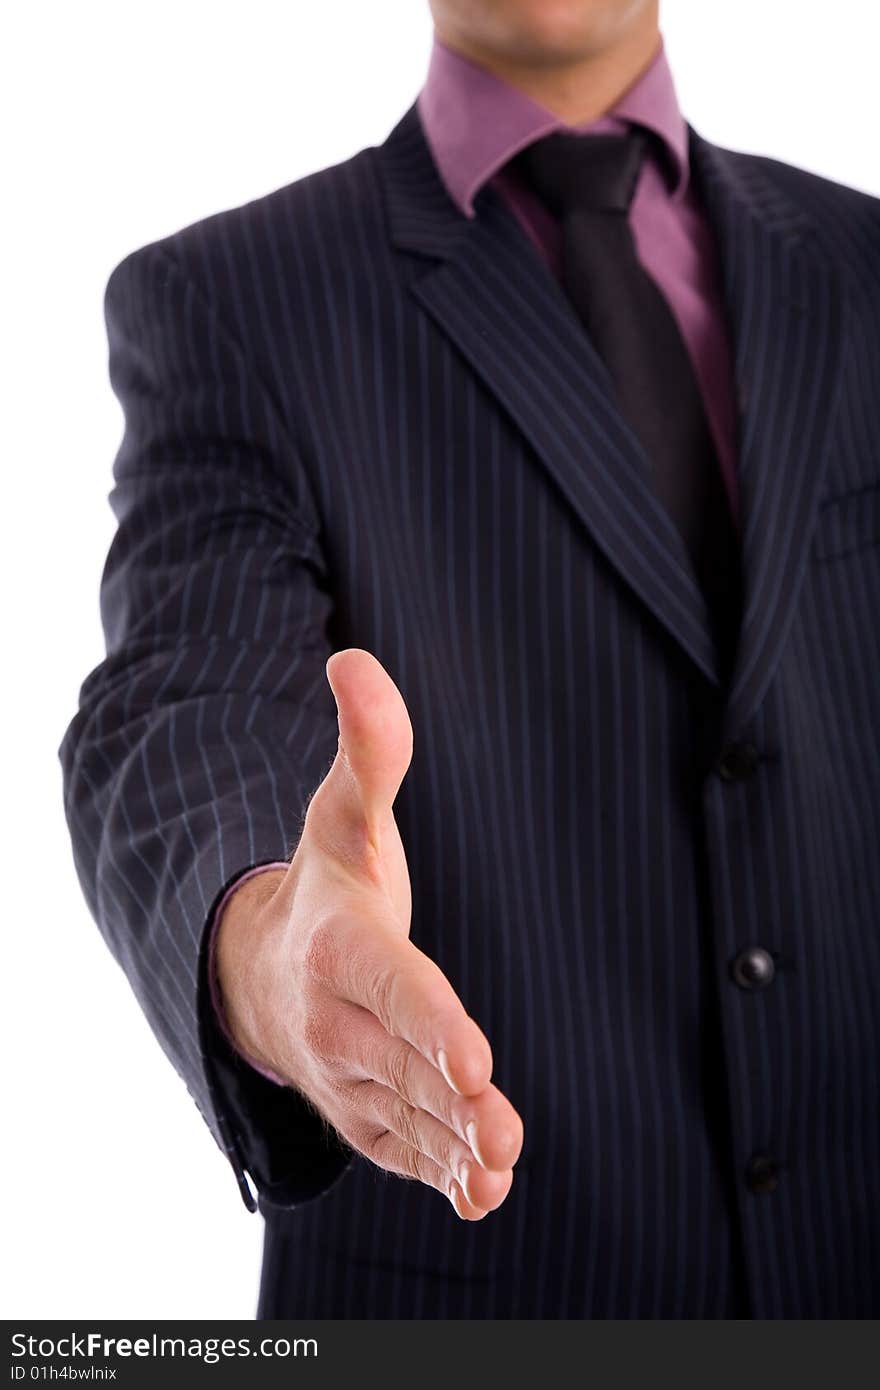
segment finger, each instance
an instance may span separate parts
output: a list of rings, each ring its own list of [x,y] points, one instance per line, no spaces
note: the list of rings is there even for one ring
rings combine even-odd
[[[425,1111],[411,1105],[393,1090],[377,1082],[366,1081],[352,1085],[350,1092],[350,1103],[367,1119],[388,1129],[402,1141],[434,1161],[439,1167],[455,1177],[470,1205],[485,1210],[494,1210],[504,1201],[511,1187],[513,1174],[511,1169],[498,1172],[488,1172],[477,1163],[470,1147],[447,1126]]]
[[[383,833],[392,830],[392,806],[412,756],[412,728],[402,695],[381,664],[367,651],[351,647],[331,655],[325,671],[337,705],[339,743],[335,761],[308,805],[303,834],[314,838],[328,854],[357,871],[379,853]]]
[[[342,1031],[349,1042],[355,1075],[363,1079],[372,1079],[393,1090],[412,1106],[425,1111],[439,1121],[466,1143],[483,1168],[500,1171],[511,1168],[519,1158],[523,1140],[522,1121],[512,1105],[496,1086],[490,1084],[477,1096],[461,1096],[451,1089],[439,1071],[408,1042],[391,1037],[374,1015],[354,1005],[341,1005],[349,1011],[343,1015]]]
[[[463,1095],[477,1095],[491,1082],[492,1056],[488,1040],[468,1013],[439,967],[406,937],[383,922],[359,913],[334,916],[313,937],[312,969],[319,982],[338,998],[360,1005],[375,1016],[390,1035],[407,1041],[441,1072],[451,1088]]]
[[[449,1200],[458,1215],[465,1220],[480,1220],[487,1214],[486,1210],[475,1206],[468,1201],[455,1177],[427,1156],[401,1139],[391,1131],[386,1131],[371,1141],[367,1156],[380,1167],[401,1176],[417,1179],[443,1193]]]

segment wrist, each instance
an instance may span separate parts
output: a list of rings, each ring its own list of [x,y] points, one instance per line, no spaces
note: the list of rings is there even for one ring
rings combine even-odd
[[[232,889],[219,910],[211,946],[214,1004],[227,1033],[237,1050],[255,1067],[273,1080],[280,1081],[276,1074],[267,1070],[269,1062],[262,1049],[260,1015],[265,1004],[264,991],[258,983],[260,976],[259,964],[266,932],[265,922],[268,906],[286,876],[286,867],[267,867],[258,872],[245,875]]]

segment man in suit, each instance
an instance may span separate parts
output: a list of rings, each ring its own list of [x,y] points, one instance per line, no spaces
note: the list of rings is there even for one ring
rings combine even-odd
[[[673,1318],[867,1317],[880,1311],[880,406],[880,204],[867,195],[773,160],[718,148],[680,115],[652,0],[432,0],[436,39],[423,92],[380,147],[138,249],[116,266],[105,292],[112,381],[126,415],[110,498],[119,524],[101,582],[107,657],[87,678],[60,750],[76,867],[97,922],[267,1231],[258,1316]]]

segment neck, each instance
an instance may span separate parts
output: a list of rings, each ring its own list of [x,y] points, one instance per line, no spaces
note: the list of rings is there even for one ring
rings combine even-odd
[[[603,49],[586,55],[522,58],[484,49],[453,32],[446,34],[438,27],[437,36],[447,46],[522,92],[567,124],[578,125],[597,119],[611,108],[648,67],[662,46],[656,11],[648,7],[647,22],[627,28]]]

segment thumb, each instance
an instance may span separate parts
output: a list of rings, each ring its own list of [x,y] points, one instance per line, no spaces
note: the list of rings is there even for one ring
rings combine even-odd
[[[330,656],[325,671],[337,705],[339,729],[338,752],[331,768],[309,806],[314,829],[329,831],[330,849],[360,859],[364,834],[378,852],[383,831],[393,820],[392,805],[411,761],[413,741],[412,727],[403,697],[380,662],[365,649],[348,648]],[[326,845],[327,834],[320,834]]]

